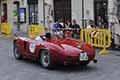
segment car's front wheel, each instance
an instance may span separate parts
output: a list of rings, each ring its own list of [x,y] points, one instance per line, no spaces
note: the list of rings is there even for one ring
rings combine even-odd
[[[22,55],[20,53],[17,42],[16,43],[15,41],[13,50],[14,54],[14,57],[18,60],[22,59]]]
[[[53,67],[53,63],[50,53],[46,50],[42,50],[40,54],[40,60],[42,67],[49,69],[51,69]]]
[[[84,67],[83,66],[85,67],[86,66],[89,64],[89,61],[82,61],[81,63],[80,61],[80,66]]]

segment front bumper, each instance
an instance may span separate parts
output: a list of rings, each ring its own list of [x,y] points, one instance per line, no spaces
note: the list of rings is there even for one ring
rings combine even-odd
[[[91,56],[89,57],[88,55],[88,60],[86,59],[87,60],[82,60],[80,59],[80,55],[78,56],[65,56],[63,61],[65,65],[66,64],[78,64],[82,62],[89,62],[94,61],[92,62],[97,63],[97,59],[93,58],[95,57],[91,58]]]

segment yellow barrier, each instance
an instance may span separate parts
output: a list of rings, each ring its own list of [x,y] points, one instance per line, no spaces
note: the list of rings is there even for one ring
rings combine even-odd
[[[42,25],[30,25],[28,29],[28,34],[30,38],[34,38],[38,36],[43,34],[45,31],[44,26]]]
[[[6,37],[11,35],[12,30],[10,24],[8,23],[2,23],[1,26],[1,31],[2,35],[6,36]]]
[[[111,34],[109,30],[105,29],[90,28],[85,28],[87,29],[81,29],[80,36],[80,40],[84,42],[86,42],[93,45],[95,47],[103,48],[102,52],[101,50],[100,53],[101,54],[108,54],[108,51],[105,49],[111,46]]]

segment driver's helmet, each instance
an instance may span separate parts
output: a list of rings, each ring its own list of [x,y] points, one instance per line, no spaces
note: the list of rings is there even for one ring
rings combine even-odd
[[[49,39],[52,37],[51,32],[50,34],[49,32],[45,34],[45,36],[48,40]]]

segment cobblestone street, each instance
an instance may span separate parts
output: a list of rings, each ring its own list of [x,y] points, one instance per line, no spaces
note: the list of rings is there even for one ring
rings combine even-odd
[[[24,60],[19,61],[14,58],[12,50],[12,40],[0,38],[0,80],[119,80],[120,76],[120,56],[118,56],[119,52],[120,51],[110,51],[110,54],[108,55],[104,55],[100,56],[100,55],[97,56],[98,62],[99,63],[95,64],[92,62],[87,66],[89,67],[84,68],[80,68],[80,66],[74,66],[62,67],[57,67],[53,70],[50,70],[44,69],[39,65],[35,64],[35,63],[30,61]]]

